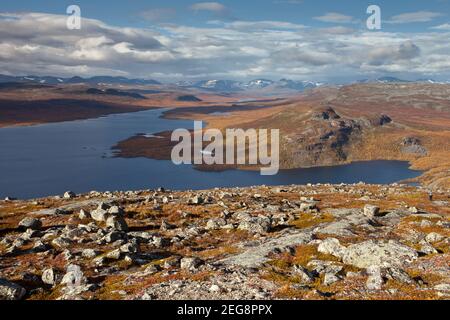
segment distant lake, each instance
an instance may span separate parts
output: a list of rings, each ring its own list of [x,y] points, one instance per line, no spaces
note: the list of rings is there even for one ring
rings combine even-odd
[[[410,170],[407,162],[395,161],[378,161],[360,162],[342,166],[287,170],[281,171],[275,176],[261,176],[258,171],[231,170],[222,172],[204,172],[196,170],[189,166],[176,166],[170,161],[161,161],[142,158],[130,159],[112,158],[111,147],[120,141],[140,133],[151,134],[178,128],[192,128],[193,121],[160,119],[162,109],[132,113],[111,115],[95,119],[45,124],[33,126],[4,128],[0,129],[0,198],[7,197],[30,198],[59,195],[69,190],[79,193],[88,192],[92,190],[103,191],[147,189],[162,187],[179,190],[190,189],[205,189],[215,187],[248,186],[255,185],[279,185],[317,183],[356,183],[362,181],[368,183],[385,184],[419,176],[420,172]]]

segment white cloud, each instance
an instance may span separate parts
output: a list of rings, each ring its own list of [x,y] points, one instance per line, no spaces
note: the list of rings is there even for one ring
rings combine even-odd
[[[442,24],[437,26],[432,27],[431,29],[438,30],[450,31],[450,24],[448,23],[444,23],[446,24]]]
[[[224,26],[228,28],[246,31],[268,30],[285,29],[289,29],[293,30],[304,29],[305,27],[304,25],[296,24],[288,22],[276,21],[234,21],[229,23],[223,23]],[[220,22],[216,22],[216,24],[220,25]]]
[[[280,21],[245,21],[219,22],[203,27],[196,27],[172,24],[159,26],[152,29],[115,27],[94,19],[82,19],[82,30],[68,31],[65,25],[66,16],[38,13],[0,14],[0,73],[55,75],[59,76],[120,75],[145,78],[156,76],[162,80],[212,78],[242,78],[247,79],[255,77],[324,80],[334,76],[355,78],[368,73],[397,73],[401,75],[418,74],[437,75],[450,78],[450,42],[438,32],[405,33],[399,32],[372,32],[339,26],[327,28],[313,28],[298,24]]]
[[[331,23],[354,23],[355,19],[351,16],[346,15],[334,12],[329,12],[324,15],[316,17],[314,17],[314,19],[319,21]]]
[[[436,18],[443,15],[442,14],[437,12],[423,11],[419,11],[417,12],[413,12],[405,13],[393,16],[388,20],[386,21],[387,23],[396,24],[414,23],[423,22],[427,22],[431,21],[435,18]]]

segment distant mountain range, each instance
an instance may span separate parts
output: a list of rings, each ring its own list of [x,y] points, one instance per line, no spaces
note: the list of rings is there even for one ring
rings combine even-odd
[[[358,83],[415,83],[413,82],[420,83],[443,84],[447,84],[450,83],[450,81],[446,81],[440,82],[433,79],[425,78],[421,78],[413,81],[409,80],[399,79],[400,78],[385,76],[387,77],[382,77],[374,79],[367,79],[359,80]]]
[[[246,82],[230,80],[212,79],[199,81],[181,81],[171,84],[183,88],[188,88],[219,93],[234,93],[248,91],[263,90],[267,92],[284,91],[292,91],[301,92],[305,90],[319,87],[328,84],[320,82],[283,79],[276,81],[265,79],[257,79]],[[162,86],[163,84],[155,80],[149,79],[131,79],[124,77],[102,76],[96,76],[88,78],[76,77],[67,78],[48,76],[16,76],[0,75],[0,83],[38,84],[43,85],[70,84],[86,84],[94,86],[103,85],[149,85]],[[439,82],[432,79],[418,79],[414,81],[403,80],[395,77],[386,76],[381,78],[359,80],[353,83],[400,83],[417,82],[438,84],[439,83],[450,83],[450,81],[444,82]]]
[[[265,79],[257,79],[247,82],[236,81],[230,80],[206,80],[195,82],[189,82],[185,81],[177,83],[177,86],[194,88],[217,92],[235,92],[251,90],[270,89],[276,90],[277,89],[289,89],[297,91],[302,91],[309,88],[315,88],[323,85],[323,83],[307,81],[299,81],[283,79],[276,81]]]
[[[49,84],[49,85],[56,84],[80,84],[84,83],[93,85],[108,84],[120,84],[143,85],[160,85],[161,83],[155,80],[135,79],[131,79],[124,77],[102,76],[97,76],[88,78],[84,78],[76,76],[75,77],[67,78],[48,76],[16,76],[0,75],[0,82],[11,82],[30,83]]]

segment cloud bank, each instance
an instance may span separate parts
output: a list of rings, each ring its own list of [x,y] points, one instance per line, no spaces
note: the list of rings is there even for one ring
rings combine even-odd
[[[82,19],[82,30],[67,30],[66,25],[66,16],[41,13],[0,13],[0,73],[27,75],[29,74],[67,76],[117,75],[168,80],[219,78],[246,80],[256,78],[325,80],[338,77],[358,78],[389,73],[408,75],[418,74],[433,77],[450,77],[450,30],[445,24],[421,33],[405,33],[373,32],[366,30],[333,25],[328,28],[314,28],[303,25],[279,21],[240,21],[224,22],[216,21],[204,27],[195,27],[170,24],[149,28],[119,28],[94,19]],[[327,14],[323,20],[345,23],[353,19]],[[204,10],[220,10],[212,1],[201,5]],[[156,19],[167,13],[162,11],[149,14],[149,18]],[[400,21],[398,17],[392,21]]]

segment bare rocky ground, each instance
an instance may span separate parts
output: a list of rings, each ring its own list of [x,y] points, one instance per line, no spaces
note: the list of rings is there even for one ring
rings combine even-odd
[[[427,189],[402,185],[360,185],[321,185],[241,188],[178,192],[159,190],[75,194],[68,192],[61,196],[27,201],[8,199],[0,202],[0,299],[316,299],[450,299],[450,190],[436,190],[431,200]]]

